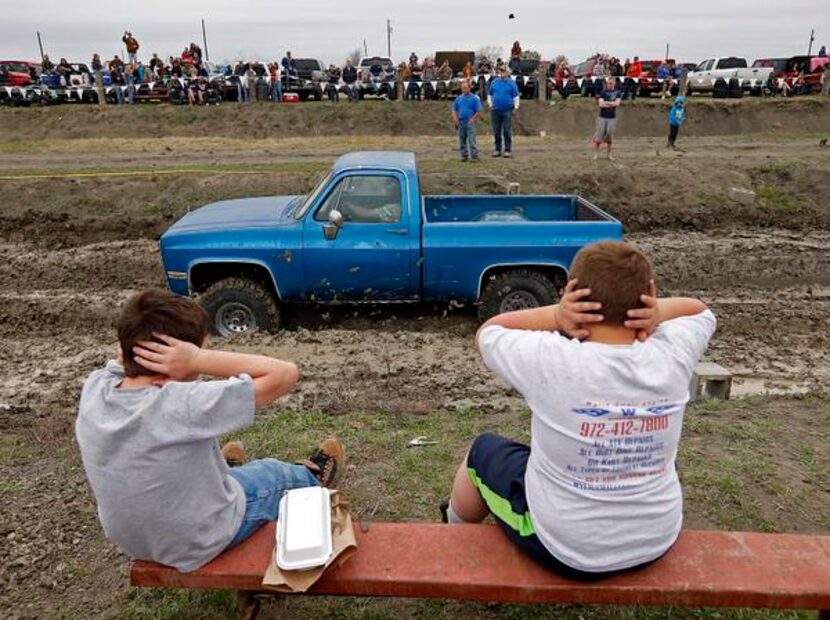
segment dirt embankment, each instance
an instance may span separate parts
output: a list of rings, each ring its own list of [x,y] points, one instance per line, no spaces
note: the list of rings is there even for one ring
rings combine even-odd
[[[0,108],[0,134],[6,140],[74,139],[107,136],[113,138],[181,136],[198,137],[206,135],[239,138],[384,135],[389,136],[438,136],[451,134],[448,102],[397,102],[365,101],[355,105],[319,103],[279,106],[263,103],[244,105],[225,103],[218,107],[185,109],[167,105],[141,104],[134,107],[61,106],[56,108]],[[819,99],[718,101],[692,98],[684,133],[699,136],[714,136],[756,133],[811,133],[830,132],[830,100]],[[592,100],[573,97],[552,106],[542,102],[525,101],[514,119],[514,130],[517,135],[537,135],[590,136],[593,129],[596,110]],[[643,100],[623,105],[617,131],[620,137],[664,136],[670,102],[655,100]],[[484,125],[490,125],[485,114]]]

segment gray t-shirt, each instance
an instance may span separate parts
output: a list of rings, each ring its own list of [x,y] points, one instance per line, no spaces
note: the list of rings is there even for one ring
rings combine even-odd
[[[157,561],[186,572],[195,570],[219,554],[233,538],[244,517],[246,498],[240,484],[230,476],[218,444],[217,436],[253,424],[255,399],[253,381],[248,375],[213,381],[169,382],[163,386],[123,390],[116,388],[124,377],[123,367],[111,360],[103,369],[95,370],[84,383],[76,426],[76,433],[86,473],[97,501],[99,518],[107,536],[132,558]]]

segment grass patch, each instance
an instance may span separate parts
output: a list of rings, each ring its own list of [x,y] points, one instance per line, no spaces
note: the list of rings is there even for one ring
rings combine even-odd
[[[761,203],[766,207],[785,212],[797,212],[801,210],[801,206],[796,202],[787,194],[770,185],[762,185],[756,191]]]

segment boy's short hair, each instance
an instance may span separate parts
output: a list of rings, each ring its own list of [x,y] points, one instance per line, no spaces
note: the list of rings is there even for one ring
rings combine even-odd
[[[123,357],[124,370],[127,377],[158,374],[136,363],[132,348],[140,341],[158,341],[152,334],[162,333],[201,347],[210,330],[210,322],[207,314],[201,306],[191,299],[174,295],[170,292],[160,289],[148,289],[132,296],[124,306],[117,323],[117,333]]]
[[[602,303],[602,308],[597,312],[603,315],[605,324],[622,325],[627,318],[627,310],[642,307],[640,296],[648,292],[650,281],[654,278],[652,266],[648,258],[634,246],[624,242],[604,241],[586,246],[579,251],[573,261],[570,276],[578,280],[577,289],[591,288],[591,296],[581,301],[594,301]]]

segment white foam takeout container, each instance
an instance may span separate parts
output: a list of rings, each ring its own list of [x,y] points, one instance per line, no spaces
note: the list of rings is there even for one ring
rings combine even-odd
[[[279,568],[286,570],[303,570],[325,565],[332,552],[331,507],[330,490],[320,487],[307,487],[287,491],[280,500],[278,511],[278,521],[276,531],[276,563]]]

